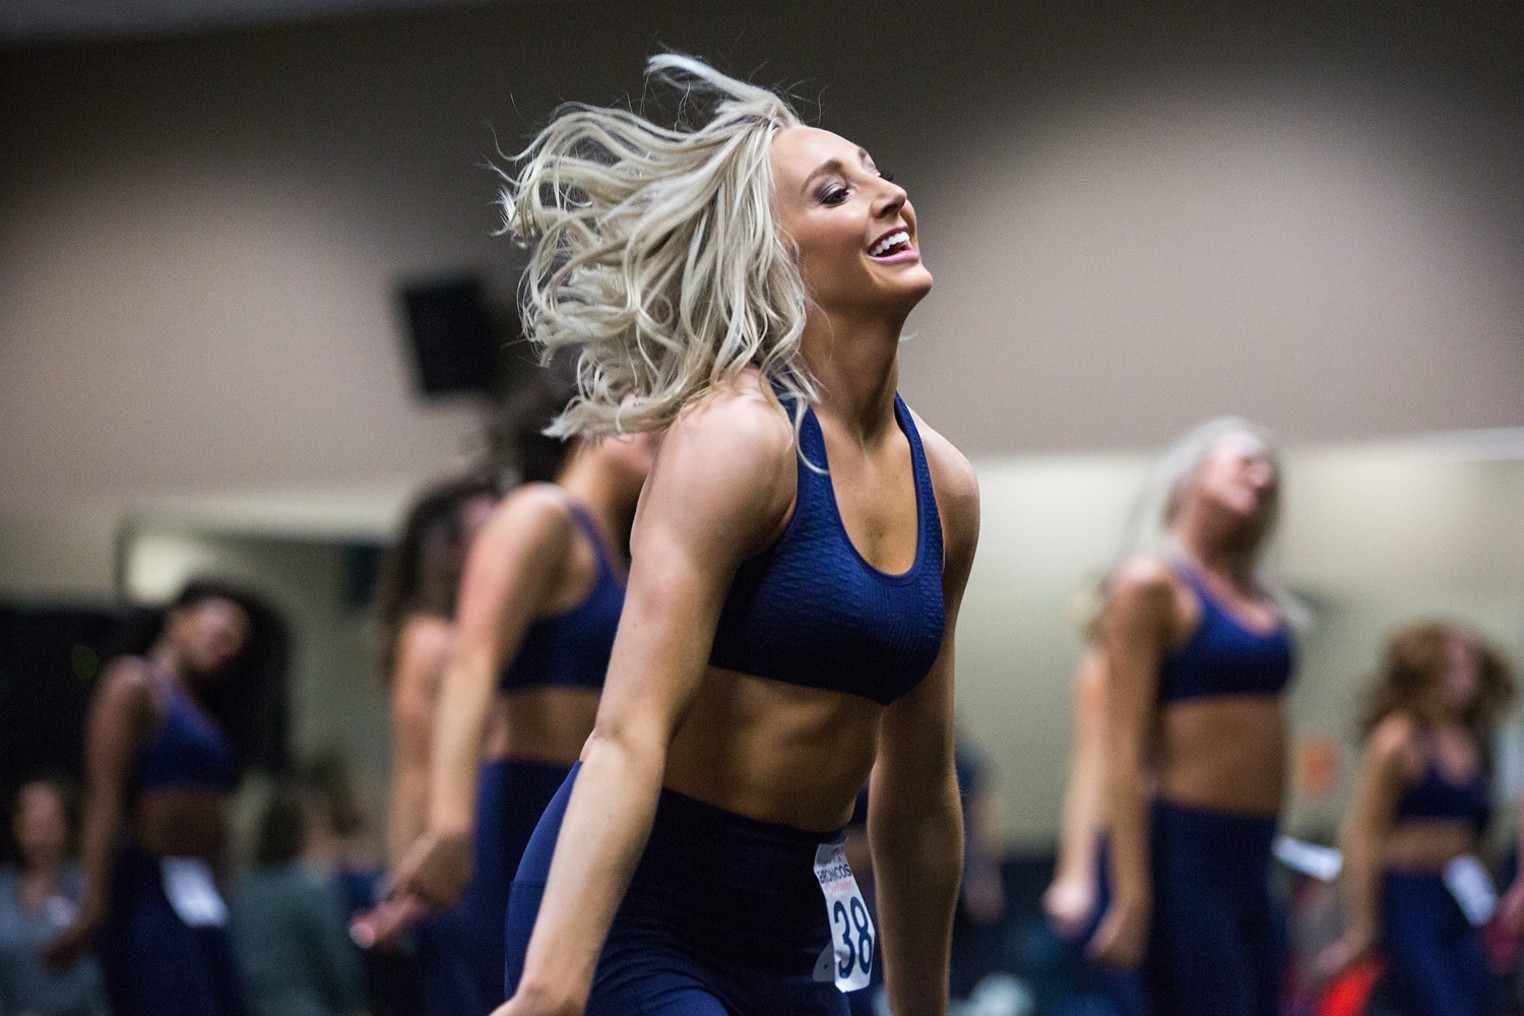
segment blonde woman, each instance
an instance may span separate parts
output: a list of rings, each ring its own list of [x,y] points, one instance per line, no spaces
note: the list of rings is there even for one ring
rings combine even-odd
[[[1293,639],[1279,593],[1261,564],[1278,513],[1280,470],[1273,443],[1259,428],[1232,418],[1212,421],[1180,440],[1158,463],[1138,512],[1132,552],[1111,575],[1102,641],[1109,678],[1107,719],[1112,732],[1108,786],[1113,899],[1090,946],[1097,957],[1119,967],[1139,966],[1148,1004],[1155,1015],[1273,1016],[1278,1012],[1281,968],[1277,920],[1267,887],[1270,849],[1284,792],[1288,727],[1283,694],[1293,670]]]
[[[558,424],[565,433],[669,427],[635,521],[628,592],[593,733],[526,850],[509,906],[509,1014],[843,1014],[844,992],[865,983],[879,931],[890,1003],[897,1013],[946,1013],[949,940],[962,856],[961,820],[953,764],[953,631],[977,536],[977,487],[966,460],[897,398],[900,329],[933,280],[920,258],[916,214],[906,195],[856,143],[803,125],[779,97],[679,56],[652,59],[652,75],[682,94],[695,127],[659,127],[628,111],[570,107],[534,143],[504,195],[509,230],[535,243],[527,284],[526,331],[547,350],[580,346],[582,393]],[[881,928],[873,928],[842,851],[842,829],[871,770],[870,836]]]

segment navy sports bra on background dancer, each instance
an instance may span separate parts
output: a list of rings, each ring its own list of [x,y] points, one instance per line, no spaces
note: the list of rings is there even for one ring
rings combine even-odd
[[[1165,704],[1191,698],[1230,695],[1276,695],[1283,691],[1289,681],[1294,661],[1294,649],[1289,629],[1283,621],[1267,634],[1253,630],[1221,606],[1192,568],[1180,561],[1171,566],[1196,594],[1202,615],[1193,636],[1165,659],[1159,673],[1158,701]]]
[[[725,601],[710,655],[711,666],[804,686],[859,695],[886,705],[910,691],[923,679],[940,651],[945,623],[942,583],[943,551],[942,528],[923,446],[907,406],[895,395],[896,418],[909,443],[914,474],[918,524],[917,553],[909,570],[899,575],[885,574],[865,561],[847,536],[829,475],[808,466],[828,467],[823,433],[812,410],[806,407],[799,433],[796,498],[793,513],[782,535],[770,548],[740,566]]]
[[[1485,764],[1478,763],[1476,772],[1460,783],[1453,783],[1441,772],[1436,755],[1430,746],[1425,767],[1417,781],[1403,790],[1395,805],[1394,820],[1406,818],[1468,821],[1480,832],[1486,827],[1491,815],[1490,780]]]
[[[157,664],[150,662],[150,681],[164,710],[163,719],[142,748],[137,759],[135,787],[138,791],[170,787],[198,787],[231,794],[237,789],[239,770],[235,751],[227,735],[202,712],[174,679],[162,673]]]
[[[568,500],[570,515],[594,546],[598,572],[591,590],[583,600],[567,610],[535,620],[527,629],[520,650],[504,669],[499,682],[500,692],[548,685],[598,690],[602,688],[625,595],[625,583],[613,562],[613,554],[597,525],[585,506]]]

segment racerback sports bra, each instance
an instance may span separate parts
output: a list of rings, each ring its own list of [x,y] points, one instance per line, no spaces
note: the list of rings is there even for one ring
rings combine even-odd
[[[568,501],[572,519],[594,546],[598,574],[588,595],[578,604],[562,612],[541,618],[529,625],[518,653],[501,674],[499,690],[504,692],[533,687],[550,686],[573,687],[598,690],[602,689],[625,596],[625,582],[614,564],[612,551],[585,506]]]
[[[828,466],[823,435],[813,411],[806,407],[800,428],[796,504],[784,532],[770,548],[740,566],[723,605],[710,656],[712,666],[792,684],[857,695],[887,705],[913,689],[923,679],[940,651],[946,621],[942,585],[943,535],[923,445],[908,408],[896,394],[895,416],[910,445],[917,505],[918,537],[916,557],[909,570],[897,576],[881,572],[864,560],[846,534],[829,474],[810,468]]]
[[[1485,765],[1479,764],[1475,773],[1460,783],[1450,782],[1441,771],[1433,748],[1427,752],[1426,765],[1418,780],[1403,790],[1396,803],[1394,818],[1457,820],[1471,823],[1479,832],[1486,827],[1491,814],[1490,781]]]
[[[1159,673],[1158,698],[1161,705],[1199,697],[1235,695],[1277,695],[1287,687],[1294,664],[1294,647],[1289,629],[1283,621],[1267,634],[1252,630],[1218,603],[1195,572],[1181,561],[1172,566],[1196,594],[1201,610],[1200,624],[1189,640],[1166,658]]]
[[[138,791],[172,787],[196,787],[230,794],[236,790],[239,779],[239,769],[234,749],[227,735],[198,708],[176,681],[163,673],[156,664],[150,663],[150,680],[164,709],[163,719],[142,748],[137,759],[135,786]]]

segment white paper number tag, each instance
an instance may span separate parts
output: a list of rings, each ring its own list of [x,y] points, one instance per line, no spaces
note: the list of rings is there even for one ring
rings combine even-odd
[[[843,842],[820,845],[817,849],[814,869],[823,894],[833,941],[821,954],[814,971],[815,981],[833,981],[842,993],[867,987],[870,978],[875,942],[874,926],[845,854]]]
[[[1496,909],[1498,901],[1496,891],[1486,870],[1479,860],[1473,855],[1462,855],[1447,863],[1442,872],[1443,881],[1468,921],[1474,926],[1480,927],[1486,924]]]
[[[228,914],[226,905],[215,886],[210,865],[200,858],[169,857],[161,860],[162,883],[167,899],[178,916],[190,927],[219,927],[226,924]]]

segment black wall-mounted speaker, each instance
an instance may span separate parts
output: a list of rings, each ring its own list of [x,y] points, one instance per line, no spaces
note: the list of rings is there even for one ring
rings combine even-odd
[[[472,393],[491,394],[499,389],[503,368],[503,343],[484,300],[480,280],[473,275],[462,274],[425,281],[405,283],[400,287],[400,297],[405,315],[418,388],[426,396]]]

